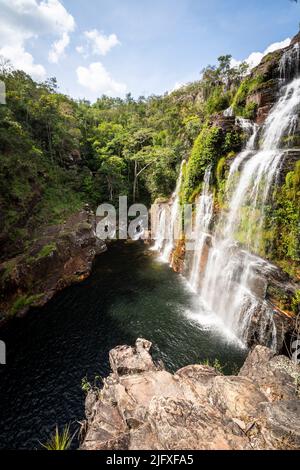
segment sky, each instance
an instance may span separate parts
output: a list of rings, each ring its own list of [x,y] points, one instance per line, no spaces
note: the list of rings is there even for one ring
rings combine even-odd
[[[15,68],[22,69],[38,81],[55,76],[58,81],[60,91],[76,98],[84,98],[94,101],[103,94],[122,97],[130,91],[134,97],[165,93],[191,81],[199,79],[201,70],[209,64],[215,64],[219,55],[232,54],[233,65],[248,58],[251,65],[256,65],[266,51],[286,46],[299,29],[300,15],[300,4],[290,0],[57,0],[0,0],[0,56],[9,59]]]

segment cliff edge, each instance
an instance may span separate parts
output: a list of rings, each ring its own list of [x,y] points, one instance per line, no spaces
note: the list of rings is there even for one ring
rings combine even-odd
[[[144,339],[137,339],[135,347],[119,346],[110,351],[110,362],[112,373],[105,379],[102,390],[90,389],[86,399],[86,422],[83,426],[84,439],[80,449],[87,450],[205,450],[298,449],[300,445],[300,406],[299,391],[300,367],[284,356],[275,356],[273,352],[266,347],[258,346],[249,353],[244,365],[237,376],[223,376],[214,368],[204,365],[193,365],[182,368],[173,375],[165,370],[162,364],[155,364],[150,354],[151,343]]]

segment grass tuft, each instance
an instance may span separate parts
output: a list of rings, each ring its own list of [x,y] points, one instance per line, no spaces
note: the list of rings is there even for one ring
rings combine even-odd
[[[60,434],[59,430],[57,425],[56,428],[55,433],[46,444],[41,444],[43,448],[47,450],[54,451],[64,451],[69,450],[73,440],[74,436],[75,435],[71,436],[70,431],[70,427],[68,424],[62,431]]]

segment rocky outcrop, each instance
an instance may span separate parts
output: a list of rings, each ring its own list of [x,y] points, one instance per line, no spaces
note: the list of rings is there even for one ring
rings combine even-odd
[[[258,78],[260,82],[247,97],[247,104],[251,103],[255,103],[257,106],[256,120],[257,124],[263,124],[270,110],[277,100],[279,88],[280,80],[285,78],[289,81],[299,73],[299,48],[300,36],[299,32],[292,40],[288,47],[270,53],[263,58],[261,62],[251,73],[250,78]],[[288,59],[288,64],[282,64],[281,62],[283,55],[295,58],[293,61]]]
[[[288,358],[274,355],[268,348],[257,346],[249,355],[238,376],[223,376],[212,367],[200,365],[187,366],[173,375],[163,369],[163,365],[154,363],[150,354],[151,343],[143,339],[138,339],[134,347],[124,346],[116,348],[110,352],[111,375],[105,379],[102,390],[93,389],[89,391],[86,400],[86,422],[84,426],[84,438],[80,449],[87,450],[206,450],[297,449],[300,443],[300,404],[298,387],[300,378],[300,366],[292,363]]]
[[[45,228],[37,239],[31,245],[26,253],[9,260],[0,264],[0,324],[15,316],[24,316],[31,306],[38,307],[42,306],[50,300],[55,293],[75,282],[84,280],[90,273],[95,256],[106,250],[106,244],[96,237],[96,222],[95,215],[87,208],[73,215],[63,224]]]

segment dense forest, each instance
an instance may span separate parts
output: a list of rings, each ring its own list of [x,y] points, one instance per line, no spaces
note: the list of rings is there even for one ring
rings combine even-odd
[[[188,157],[191,148],[202,127],[211,114],[229,106],[245,68],[230,69],[230,56],[219,58],[219,67],[208,67],[204,72],[202,80],[162,97],[154,96],[134,100],[129,93],[125,100],[103,96],[94,104],[84,101],[77,102],[59,93],[55,78],[43,83],[36,83],[24,72],[12,70],[9,64],[2,65],[0,79],[5,82],[7,93],[7,106],[0,106],[0,149],[3,162],[1,166],[1,219],[4,224],[0,229],[8,237],[26,238],[28,230],[39,224],[60,222],[67,214],[75,210],[84,202],[90,202],[94,207],[105,201],[118,202],[119,195],[127,195],[131,201],[138,200],[147,204],[159,197],[168,197],[174,188],[181,159]]]
[[[58,91],[57,80],[53,78],[38,84],[23,72],[13,70],[9,63],[1,62],[0,79],[6,84],[7,106],[0,106],[0,153],[1,159],[0,188],[1,253],[5,259],[25,250],[32,240],[38,236],[39,227],[59,223],[86,203],[95,208],[104,201],[117,204],[119,195],[127,195],[130,202],[143,202],[149,206],[155,199],[169,198],[175,187],[181,161],[187,159],[181,194],[182,202],[193,202],[200,191],[206,166],[212,164],[218,209],[227,204],[224,195],[227,165],[241,148],[247,137],[239,126],[225,128],[217,122],[223,111],[231,106],[235,114],[250,119],[255,119],[258,105],[250,99],[252,94],[270,83],[269,71],[261,72],[261,66],[249,73],[245,62],[235,69],[231,67],[231,55],[219,57],[217,66],[209,66],[202,71],[201,79],[163,96],[142,97],[135,99],[129,94],[124,99],[102,96],[93,104],[87,101],[76,101]],[[276,261],[294,275],[299,256],[298,223],[300,162],[289,172],[274,196],[274,202],[266,221],[265,236],[261,248],[261,254]],[[265,64],[272,63],[276,52],[263,59]]]

